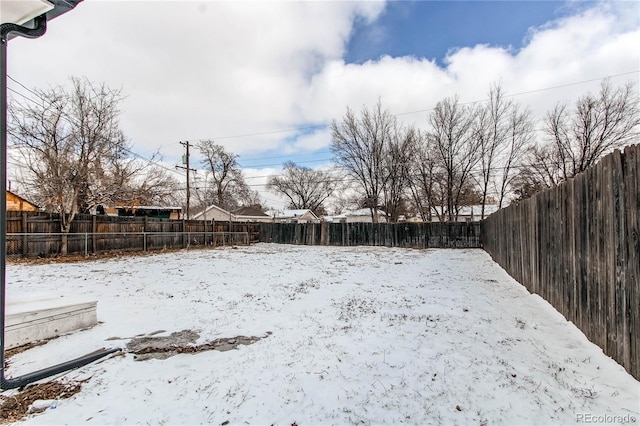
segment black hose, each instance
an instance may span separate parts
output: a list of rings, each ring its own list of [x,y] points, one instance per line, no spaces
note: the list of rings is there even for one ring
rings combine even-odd
[[[84,366],[103,357],[121,350],[120,348],[108,349],[102,349],[78,358],[56,365],[11,379],[7,379],[4,375],[5,345],[5,325],[6,255],[6,201],[5,193],[6,171],[6,51],[9,35],[14,33],[27,38],[36,38],[42,36],[47,30],[47,18],[45,14],[34,19],[35,27],[31,28],[11,23],[0,24],[0,49],[1,53],[0,88],[1,117],[0,128],[0,161],[2,165],[0,188],[0,210],[2,214],[0,218],[0,306],[2,310],[0,314],[0,389],[4,390],[18,388],[57,374]],[[76,5],[72,2],[65,2],[64,6],[69,9]]]
[[[19,388],[29,384],[57,374],[84,366],[110,354],[121,351],[120,347],[110,349],[102,349],[72,360],[43,369],[10,379],[5,379],[4,374],[0,378],[0,389],[5,390]]]

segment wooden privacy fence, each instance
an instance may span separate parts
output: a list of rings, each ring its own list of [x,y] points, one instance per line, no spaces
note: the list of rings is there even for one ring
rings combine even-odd
[[[539,193],[524,201],[501,210],[481,222],[482,242],[485,250],[512,276],[532,292],[540,295],[583,331],[585,335],[636,378],[640,379],[640,182],[640,144],[625,149],[623,154],[617,151],[607,156],[592,168],[555,188]]]
[[[68,243],[68,254],[86,254],[117,250],[153,250],[169,248],[180,248],[211,245],[216,246],[239,244],[247,244],[258,241],[259,225],[248,223],[238,223],[184,220],[159,219],[140,217],[116,217],[96,215],[78,215],[72,223],[71,230],[67,235]],[[59,255],[63,236],[60,232],[59,215],[42,213],[18,212],[7,212],[7,255],[27,257]]]
[[[336,223],[323,222],[319,223],[261,223],[259,241],[287,244],[351,246],[358,245],[423,248],[473,248],[480,247],[480,227],[478,222],[464,223],[364,223]]]

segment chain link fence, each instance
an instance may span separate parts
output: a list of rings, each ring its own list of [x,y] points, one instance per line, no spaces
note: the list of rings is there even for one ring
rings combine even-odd
[[[91,254],[112,251],[147,251],[210,246],[214,247],[223,246],[250,245],[250,232],[114,232],[107,233],[8,233],[6,252],[9,257],[47,257],[61,255],[63,244],[66,237],[67,249],[67,254]]]

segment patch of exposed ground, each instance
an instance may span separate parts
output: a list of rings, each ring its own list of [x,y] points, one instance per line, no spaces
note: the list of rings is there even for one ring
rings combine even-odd
[[[10,358],[15,355],[21,353],[34,347],[43,345],[59,336],[55,336],[50,338],[28,343],[24,345],[8,349],[5,350],[5,358],[4,363],[5,361],[4,367],[6,371],[10,363]]]
[[[7,257],[7,263],[12,264],[40,264],[63,263],[74,263],[115,258],[134,257],[142,257],[151,256],[164,253],[177,252],[185,250],[198,250],[227,249],[230,247],[234,249],[239,248],[236,246],[192,246],[187,249],[182,247],[178,248],[164,248],[145,251],[141,250],[115,250],[96,253],[91,253],[86,255],[82,254],[55,255],[40,257]]]
[[[219,338],[212,341],[197,345],[195,343],[200,336],[197,332],[190,330],[184,330],[172,333],[167,336],[154,336],[164,331],[160,330],[144,336],[131,338],[127,346],[128,352],[135,354],[135,361],[141,361],[151,359],[165,359],[178,354],[195,353],[211,350],[224,351],[235,349],[240,345],[249,345],[269,336],[272,332],[267,332],[265,336],[260,337],[252,336],[240,336],[225,338]],[[45,411],[51,404],[43,404],[33,405],[35,401],[50,401],[70,398],[81,390],[81,382],[72,382],[64,383],[56,381],[45,383],[33,384],[21,389],[16,393],[8,395],[0,395],[0,425],[19,421],[29,414]],[[46,342],[42,341],[12,349],[7,352],[7,359],[11,356]],[[119,338],[112,338],[109,340],[119,340]]]
[[[226,351],[235,349],[240,345],[250,345],[270,335],[270,331],[264,336],[260,337],[252,336],[240,336],[225,338],[221,338],[202,344],[194,345],[200,335],[192,330],[183,330],[179,332],[174,332],[167,336],[149,336],[133,338],[127,345],[128,352],[135,354],[135,361],[141,361],[151,359],[165,359],[178,354],[191,353],[196,353],[209,350]]]
[[[42,400],[56,400],[69,398],[77,393],[81,390],[81,382],[74,382],[64,383],[54,381],[46,383],[33,384],[21,389],[18,393],[8,396],[0,395],[2,402],[0,406],[0,424],[5,424],[14,422],[22,419],[28,414],[43,411],[47,408],[33,409],[32,405],[35,401]]]

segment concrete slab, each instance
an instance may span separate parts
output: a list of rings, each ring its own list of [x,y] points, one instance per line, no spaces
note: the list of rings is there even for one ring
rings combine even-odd
[[[91,301],[60,297],[7,301],[5,317],[5,348],[8,349],[24,345],[29,343],[54,337],[77,330],[91,327],[97,324],[97,301]]]

